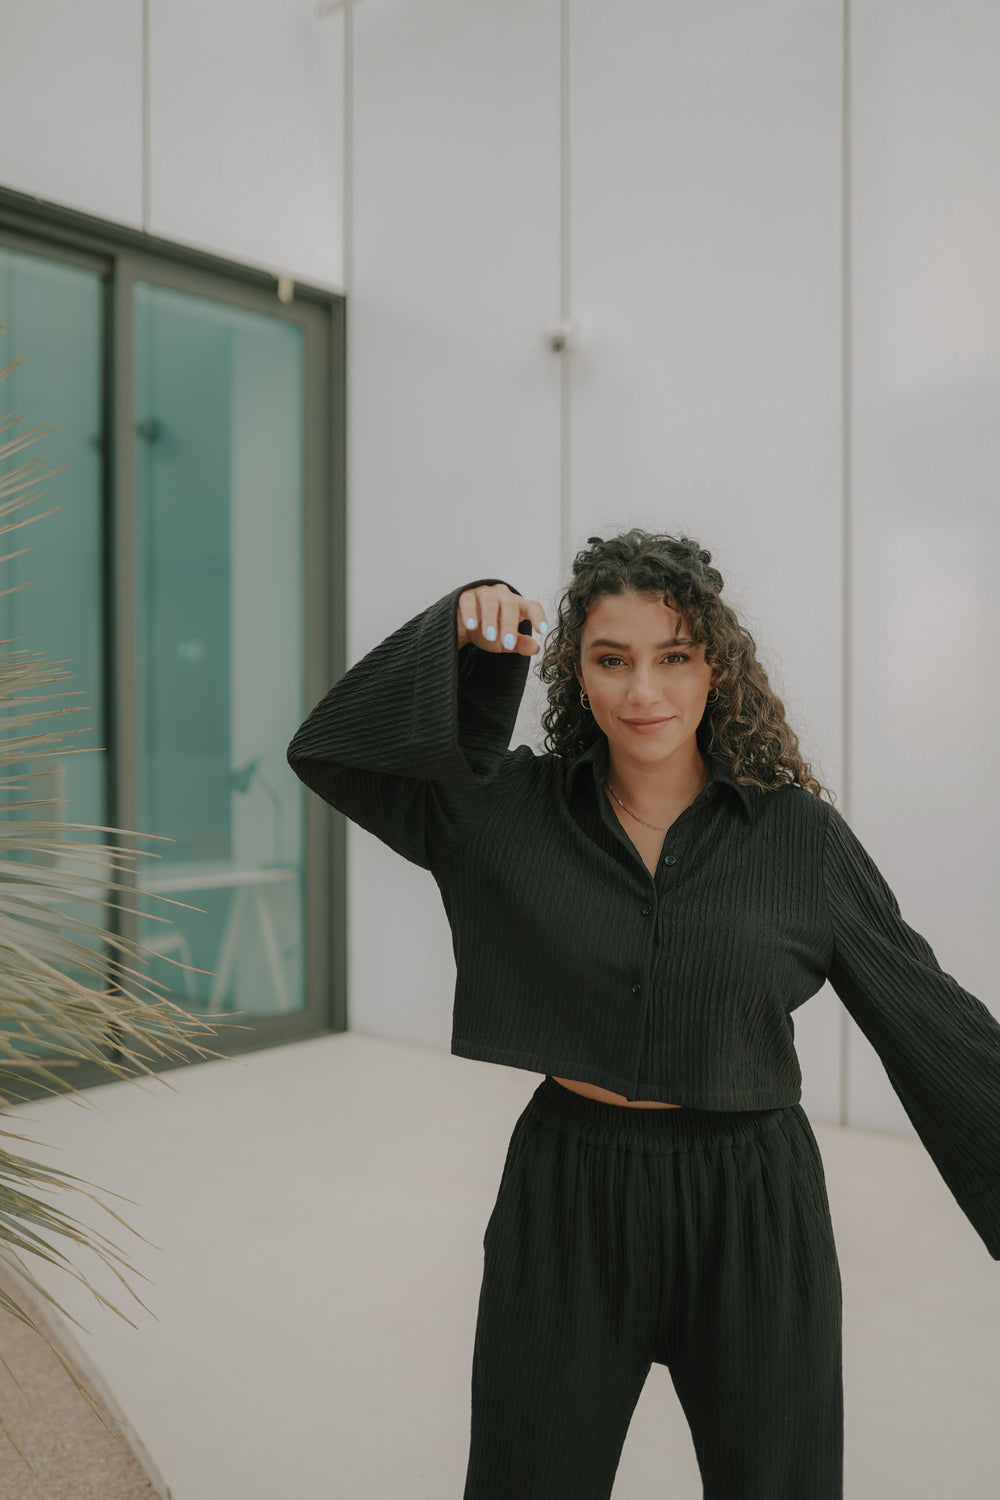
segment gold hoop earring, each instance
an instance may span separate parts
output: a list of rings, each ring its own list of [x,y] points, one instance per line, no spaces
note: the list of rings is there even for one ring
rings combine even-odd
[[[590,711],[590,707],[589,699],[584,689],[580,689],[580,698],[581,706],[586,710]],[[587,699],[587,701],[583,700]]]
[[[708,696],[707,700],[706,700],[709,705],[718,701],[719,695],[717,687],[713,687],[712,691],[715,694],[714,699],[712,696]]]

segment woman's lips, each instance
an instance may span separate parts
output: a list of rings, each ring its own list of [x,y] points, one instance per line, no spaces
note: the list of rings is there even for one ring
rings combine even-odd
[[[671,721],[670,717],[654,720],[623,720],[621,721],[638,733],[649,733],[654,731]]]

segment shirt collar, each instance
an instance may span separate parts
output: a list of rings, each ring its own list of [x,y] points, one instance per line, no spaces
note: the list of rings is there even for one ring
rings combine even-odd
[[[608,757],[608,742],[603,732],[598,732],[590,744],[570,765],[567,772],[566,788],[567,798],[571,797],[577,776],[586,776],[585,767],[590,766],[595,791],[600,794],[607,773]],[[755,804],[750,789],[735,780],[725,759],[713,751],[705,751],[709,774],[709,783],[724,783],[736,794],[747,818],[752,818]]]

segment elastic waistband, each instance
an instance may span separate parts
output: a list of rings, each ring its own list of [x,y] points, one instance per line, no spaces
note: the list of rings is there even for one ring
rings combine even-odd
[[[688,1107],[666,1109],[625,1107],[596,1100],[567,1089],[547,1074],[529,1101],[528,1109],[531,1114],[553,1128],[617,1148],[657,1152],[707,1145],[727,1139],[747,1139],[759,1136],[778,1126],[790,1112],[802,1108],[798,1104],[776,1108],[741,1111],[704,1110]]]

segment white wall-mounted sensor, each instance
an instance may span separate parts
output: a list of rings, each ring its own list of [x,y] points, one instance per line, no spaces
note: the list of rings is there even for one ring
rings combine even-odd
[[[579,327],[573,320],[553,320],[544,325],[542,332],[546,347],[553,353],[562,353],[573,350],[579,346]]]

